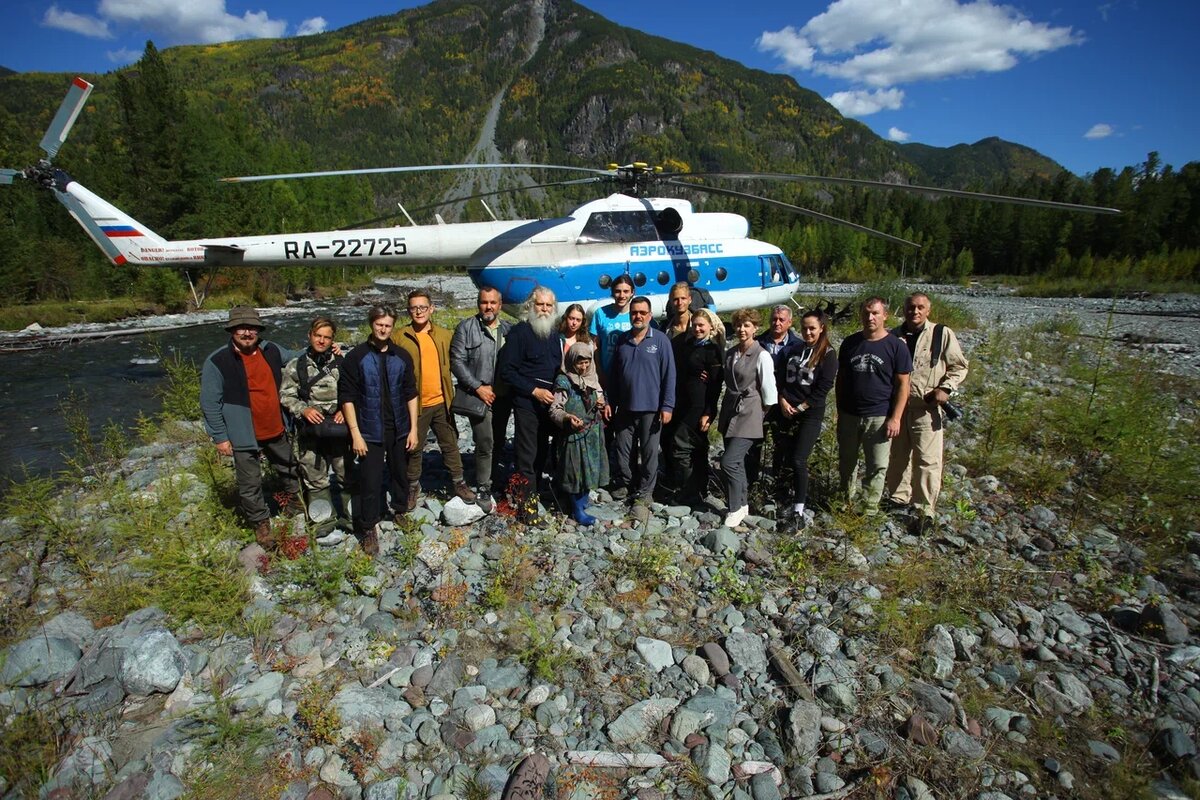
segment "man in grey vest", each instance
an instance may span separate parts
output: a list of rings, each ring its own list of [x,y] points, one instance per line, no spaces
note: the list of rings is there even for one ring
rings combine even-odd
[[[500,319],[501,293],[495,288],[486,286],[479,289],[477,301],[478,314],[464,320],[456,327],[450,346],[450,367],[458,386],[451,408],[454,413],[466,417],[471,425],[475,448],[475,467],[476,503],[486,512],[493,510],[492,487],[495,447],[503,447],[512,404],[505,388],[497,385],[496,364],[498,355],[511,328],[511,323]]]

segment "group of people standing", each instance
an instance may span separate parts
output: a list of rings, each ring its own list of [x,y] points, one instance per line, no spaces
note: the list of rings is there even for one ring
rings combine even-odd
[[[630,277],[620,275],[610,286],[613,302],[588,315],[577,303],[558,316],[555,294],[546,287],[534,288],[516,325],[500,318],[501,293],[487,286],[479,290],[476,313],[450,330],[434,324],[430,293],[417,289],[407,297],[409,324],[396,328],[397,313],[383,305],[369,310],[369,339],[344,355],[335,351],[336,324],[324,316],[313,321],[306,350],[294,354],[259,337],[265,326],[254,308],[234,308],[229,315],[230,341],[207,358],[201,375],[205,425],[219,452],[234,459],[242,512],[265,547],[272,543],[269,512],[261,487],[260,457],[265,456],[282,476],[285,492],[299,494],[301,478],[310,508],[321,500],[337,506],[333,523],[353,528],[367,553],[378,552],[377,526],[386,508],[397,518],[415,509],[421,492],[421,447],[433,430],[456,497],[490,512],[501,489],[497,459],[513,420],[513,473],[534,499],[547,470],[567,498],[570,515],[583,526],[595,523],[588,511],[590,492],[602,488],[629,504],[629,516],[644,522],[653,497],[696,507],[709,488],[709,434],[714,423],[725,442],[719,468],[727,503],[726,526],[736,527],[750,514],[749,487],[762,474],[760,447],[769,433],[774,442],[773,477],[790,470],[790,482],[778,488],[780,513],[798,530],[808,524],[808,462],[822,428],[828,393],[835,391],[841,491],[852,500],[860,491],[854,480],[860,451],[865,461],[861,487],[863,509],[878,510],[886,486],[890,504],[915,508],[923,525],[932,520],[941,480],[943,406],[967,374],[967,361],[951,329],[928,322],[929,297],[917,292],[905,299],[905,324],[889,332],[885,300],[871,297],[860,306],[862,327],[834,350],[825,313],[805,312],[796,332],[790,307],[777,306],[763,335],[757,310],[741,309],[731,316],[732,346],[726,348],[724,324],[710,309],[696,306],[686,282],[672,287],[665,326],[653,325],[651,301],[635,295]],[[464,416],[475,438],[474,484],[468,484],[453,416]],[[331,495],[331,471],[354,510]],[[297,458],[286,433],[290,422],[296,428]]]

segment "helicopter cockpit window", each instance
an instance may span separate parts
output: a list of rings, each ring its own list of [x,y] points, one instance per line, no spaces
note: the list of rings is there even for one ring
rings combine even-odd
[[[645,285],[647,279],[644,273],[639,272],[634,275],[634,282],[637,287],[641,287]]]
[[[591,214],[579,237],[580,242],[618,242],[655,241],[660,238],[653,215],[646,211],[621,211],[617,212],[595,212]]]
[[[608,289],[613,281],[612,277],[607,274],[602,274],[599,279],[599,284],[600,288],[604,289]]]

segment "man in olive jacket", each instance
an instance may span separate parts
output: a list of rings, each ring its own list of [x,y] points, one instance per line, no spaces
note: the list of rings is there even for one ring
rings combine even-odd
[[[423,460],[421,455],[430,427],[434,431],[446,467],[452,478],[454,493],[466,503],[475,503],[476,495],[466,484],[461,456],[459,451],[457,430],[450,412],[454,391],[450,368],[451,331],[432,322],[434,307],[428,291],[417,289],[408,294],[407,307],[411,322],[393,332],[392,341],[407,352],[412,358],[419,397],[419,416],[414,422],[418,448],[409,460],[407,471],[408,487],[407,510],[412,511],[418,503]]]

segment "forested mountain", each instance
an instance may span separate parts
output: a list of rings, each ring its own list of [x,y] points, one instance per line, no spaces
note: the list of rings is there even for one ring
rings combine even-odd
[[[882,191],[834,191],[802,185],[737,186],[806,205],[921,242],[921,252],[904,251],[840,228],[816,225],[756,206],[707,199],[707,206],[747,214],[757,237],[775,241],[810,272],[883,273],[898,265],[930,275],[1074,269],[1085,260],[1155,256],[1200,246],[1200,165],[1188,164],[1179,174],[1155,162],[1079,179],[1030,149],[995,139],[943,149],[886,142],[786,76],[753,70],[715,54],[615,25],[569,0],[439,0],[426,6],[314,36],[147,50],[139,64],[92,79],[97,90],[55,163],[160,233],[174,238],[333,228],[373,216],[401,201],[411,208],[468,191],[474,186],[447,173],[226,185],[214,179],[228,175],[498,159],[589,166],[643,159],[672,169],[749,170],[844,175],[896,182],[915,182],[1121,206],[1134,212],[1114,221],[1028,209],[939,201]],[[0,194],[0,290],[12,301],[136,292],[157,296],[177,292],[181,284],[154,270],[115,273],[53,199],[19,184]],[[20,167],[41,156],[36,145],[63,95],[69,75],[0,73],[0,166]],[[588,189],[513,196],[505,211],[527,215],[561,212],[593,196]],[[233,280],[301,284],[322,278],[320,271],[297,268]],[[1195,280],[1195,257],[1167,277]],[[479,216],[480,208],[447,211],[448,219]]]

